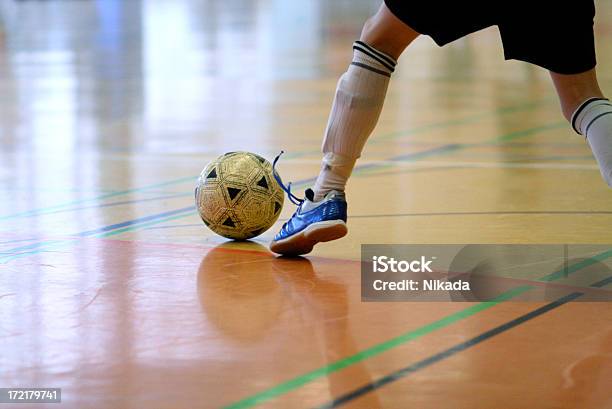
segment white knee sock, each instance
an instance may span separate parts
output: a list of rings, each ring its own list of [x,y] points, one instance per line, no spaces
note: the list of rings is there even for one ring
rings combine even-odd
[[[391,74],[394,70],[396,62],[393,58],[360,41],[356,41],[353,45],[354,54],[352,62],[348,69],[339,80],[322,147],[324,156],[321,170],[313,188],[315,195],[315,200],[320,200],[329,190],[336,190],[343,191],[356,161],[359,157],[367,139],[373,130],[378,120],[384,101]]]
[[[599,165],[602,176],[609,186],[612,187],[612,105],[609,100],[601,98],[590,98],[581,104],[579,108],[573,113],[571,122],[575,131],[585,136]]]

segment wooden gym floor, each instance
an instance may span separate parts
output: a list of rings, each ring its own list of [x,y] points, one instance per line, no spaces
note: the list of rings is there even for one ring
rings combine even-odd
[[[359,260],[361,243],[612,243],[612,192],[601,179],[588,147],[563,121],[546,71],[517,61],[504,62],[496,28],[490,28],[440,50],[428,37],[419,38],[400,60],[380,122],[349,185],[349,237],[319,247],[305,259],[279,259],[267,252],[267,242],[295,208],[286,203],[280,222],[252,243],[229,243],[207,231],[193,210],[193,189],[196,176],[209,160],[229,150],[249,150],[271,159],[283,148],[287,153],[280,164],[281,175],[303,189],[319,169],[320,143],[336,82],[350,60],[350,47],[366,17],[377,7],[377,1],[198,1],[194,0],[4,1],[0,5],[2,24],[0,48],[0,387],[62,387],[62,408],[290,408],[339,406],[358,408],[612,408],[612,304],[572,303],[551,306],[544,303],[361,303]],[[609,96],[612,92],[612,1],[598,1],[597,31],[600,82]]]

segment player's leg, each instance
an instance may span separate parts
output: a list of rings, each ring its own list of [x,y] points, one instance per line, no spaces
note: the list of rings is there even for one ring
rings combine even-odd
[[[507,59],[519,59],[538,65],[549,70],[560,99],[563,114],[572,124],[576,132],[585,136],[597,160],[603,177],[608,184],[612,186],[612,105],[604,98],[597,82],[595,71],[596,62],[594,32],[595,4],[593,0],[568,0],[561,2],[550,0],[541,0],[537,2],[522,3],[520,7],[510,7],[500,20],[499,26],[504,46],[504,52]],[[524,12],[527,7],[530,13]]]
[[[360,39],[353,44],[353,59],[347,70],[341,77],[338,83],[323,142],[323,159],[321,169],[313,188],[306,191],[306,197],[290,220],[285,223],[270,245],[271,250],[277,253],[294,255],[309,253],[316,243],[333,240],[346,235],[346,203],[344,195],[344,188],[356,162],[369,136],[377,123],[384,101],[389,81],[395,67],[397,59],[404,50],[419,34],[392,14],[385,4],[382,4],[376,14],[366,21]]]
[[[563,113],[567,120],[570,121],[575,131],[585,137],[599,165],[602,176],[609,186],[612,187],[612,104],[605,98],[598,85],[595,68],[579,74],[560,74],[551,72],[551,76],[559,97]]]
[[[563,114],[569,122],[573,114],[580,105],[589,98],[605,98],[598,84],[595,68],[579,74],[561,74],[550,71],[550,75],[559,97],[560,102]]]
[[[321,199],[332,190],[343,191],[357,159],[358,159],[367,140],[374,128],[381,112],[390,78],[400,54],[419,34],[393,15],[383,2],[376,14],[366,21],[359,40],[353,44],[353,59],[347,70],[340,78],[329,118],[322,149],[324,156],[320,173],[313,188],[315,201]]]

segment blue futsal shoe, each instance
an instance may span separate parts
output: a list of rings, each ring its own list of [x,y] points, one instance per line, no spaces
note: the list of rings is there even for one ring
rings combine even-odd
[[[291,184],[285,187],[277,173],[274,173],[276,180],[287,194],[291,202],[299,206],[290,219],[286,222],[270,244],[270,250],[275,253],[286,255],[301,255],[309,253],[317,243],[338,239],[346,235],[348,231],[346,224],[347,218],[347,205],[344,193],[337,191],[330,191],[322,200],[314,201],[314,192],[310,189],[305,190],[305,199],[300,199],[291,193],[290,188]],[[280,155],[273,161],[275,165]]]

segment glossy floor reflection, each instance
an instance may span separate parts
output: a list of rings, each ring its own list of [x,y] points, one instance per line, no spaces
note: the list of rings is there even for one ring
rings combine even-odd
[[[474,303],[429,302],[363,303],[360,299],[360,247],[361,243],[612,243],[612,201],[587,146],[564,122],[545,71],[517,61],[504,62],[496,28],[489,29],[440,49],[429,38],[419,38],[400,60],[379,124],[348,187],[350,233],[346,238],[317,248],[311,256],[298,259],[276,258],[267,251],[267,242],[295,208],[287,204],[277,225],[252,242],[229,243],[207,230],[193,210],[194,179],[209,160],[227,151],[249,150],[271,159],[282,149],[287,152],[279,166],[283,178],[302,190],[318,172],[321,140],[337,79],[345,69],[362,23],[379,4],[375,1],[284,1],[150,0],[2,1],[0,7],[0,387],[63,387],[62,408],[182,408],[253,407],[288,408],[343,406],[353,408],[610,408],[612,308],[608,303],[567,303],[476,343],[465,343],[543,307],[542,303],[503,303],[483,308]],[[612,95],[612,1],[599,1],[596,23],[600,83]]]

